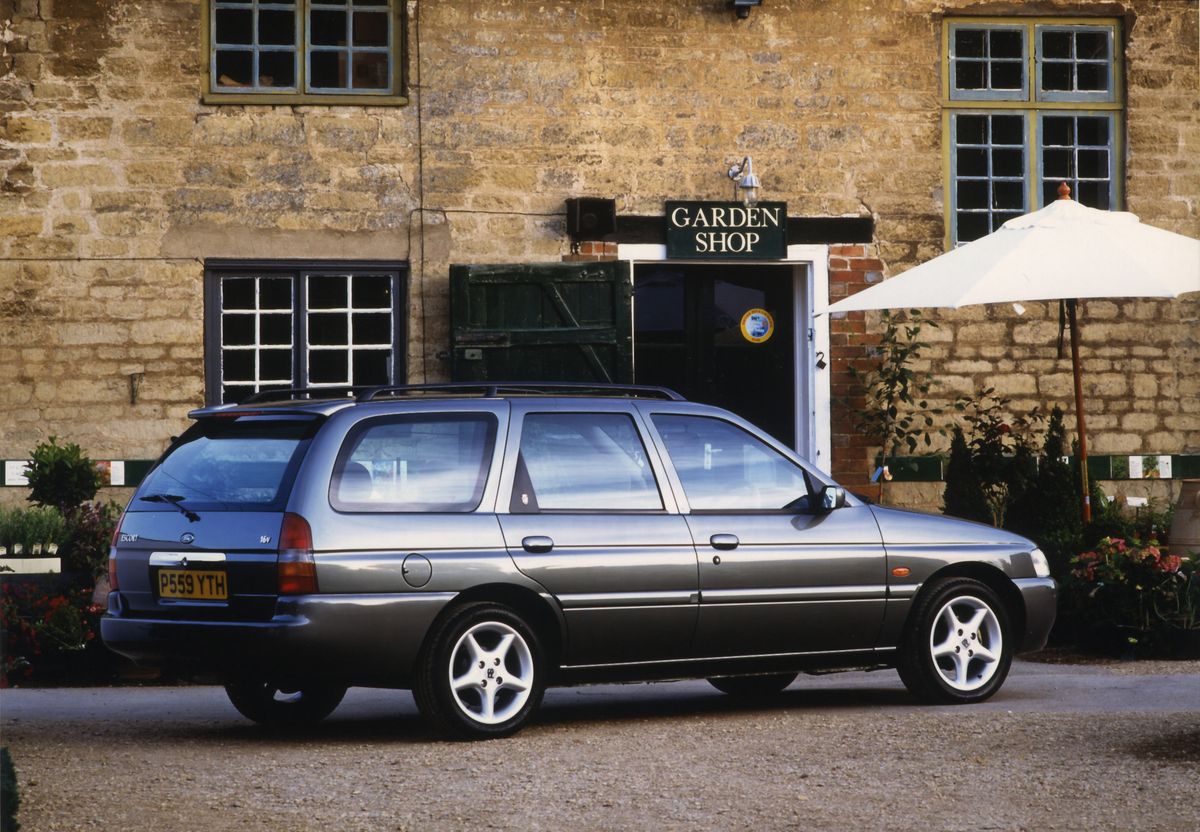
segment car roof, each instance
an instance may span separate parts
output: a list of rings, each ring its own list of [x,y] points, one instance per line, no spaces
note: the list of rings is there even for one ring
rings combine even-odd
[[[195,419],[208,417],[302,413],[326,416],[343,409],[361,404],[408,400],[461,399],[567,398],[572,399],[647,399],[684,402],[686,398],[666,387],[601,383],[537,382],[452,382],[443,383],[365,387],[317,387],[270,390],[254,394],[239,403],[204,407],[189,412],[189,417]]]

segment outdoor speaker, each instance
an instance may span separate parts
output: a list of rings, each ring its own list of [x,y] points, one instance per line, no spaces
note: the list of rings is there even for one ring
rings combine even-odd
[[[615,200],[599,198],[569,198],[565,201],[567,205],[567,229],[569,237],[574,241],[590,240],[588,241],[600,240],[614,232],[616,223]]]

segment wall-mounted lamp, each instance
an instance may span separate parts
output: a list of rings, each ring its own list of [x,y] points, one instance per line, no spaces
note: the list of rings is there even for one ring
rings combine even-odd
[[[741,163],[732,165],[727,171],[727,175],[734,183],[734,201],[740,201],[747,206],[753,206],[758,202],[761,185],[759,178],[753,172],[751,157],[745,156]]]
[[[761,5],[762,0],[729,0],[728,6],[732,7],[738,19],[744,19],[748,18],[751,8]]]

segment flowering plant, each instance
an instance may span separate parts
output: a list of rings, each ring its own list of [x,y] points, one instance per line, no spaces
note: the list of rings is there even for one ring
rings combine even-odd
[[[0,637],[3,647],[2,663],[0,667],[0,687],[7,687],[17,674],[23,677],[32,676],[43,658],[53,654],[83,651],[97,638],[99,619],[104,607],[91,603],[91,589],[73,587],[57,589],[45,584],[5,580],[0,585]]]
[[[1148,542],[1107,537],[1099,541],[1094,551],[1084,552],[1073,559],[1068,588],[1073,591],[1080,609],[1093,624],[1114,626],[1128,631],[1128,640],[1135,644],[1144,638],[1152,638],[1166,629],[1200,629],[1200,575],[1192,558],[1163,553],[1154,539]]]

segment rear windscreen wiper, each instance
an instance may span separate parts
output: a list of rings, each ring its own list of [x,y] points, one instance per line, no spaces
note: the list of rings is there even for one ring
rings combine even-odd
[[[185,515],[190,522],[196,522],[200,520],[200,516],[195,512],[188,509],[180,504],[185,498],[179,495],[169,494],[153,494],[138,498],[143,501],[150,502],[166,503],[172,505]]]

